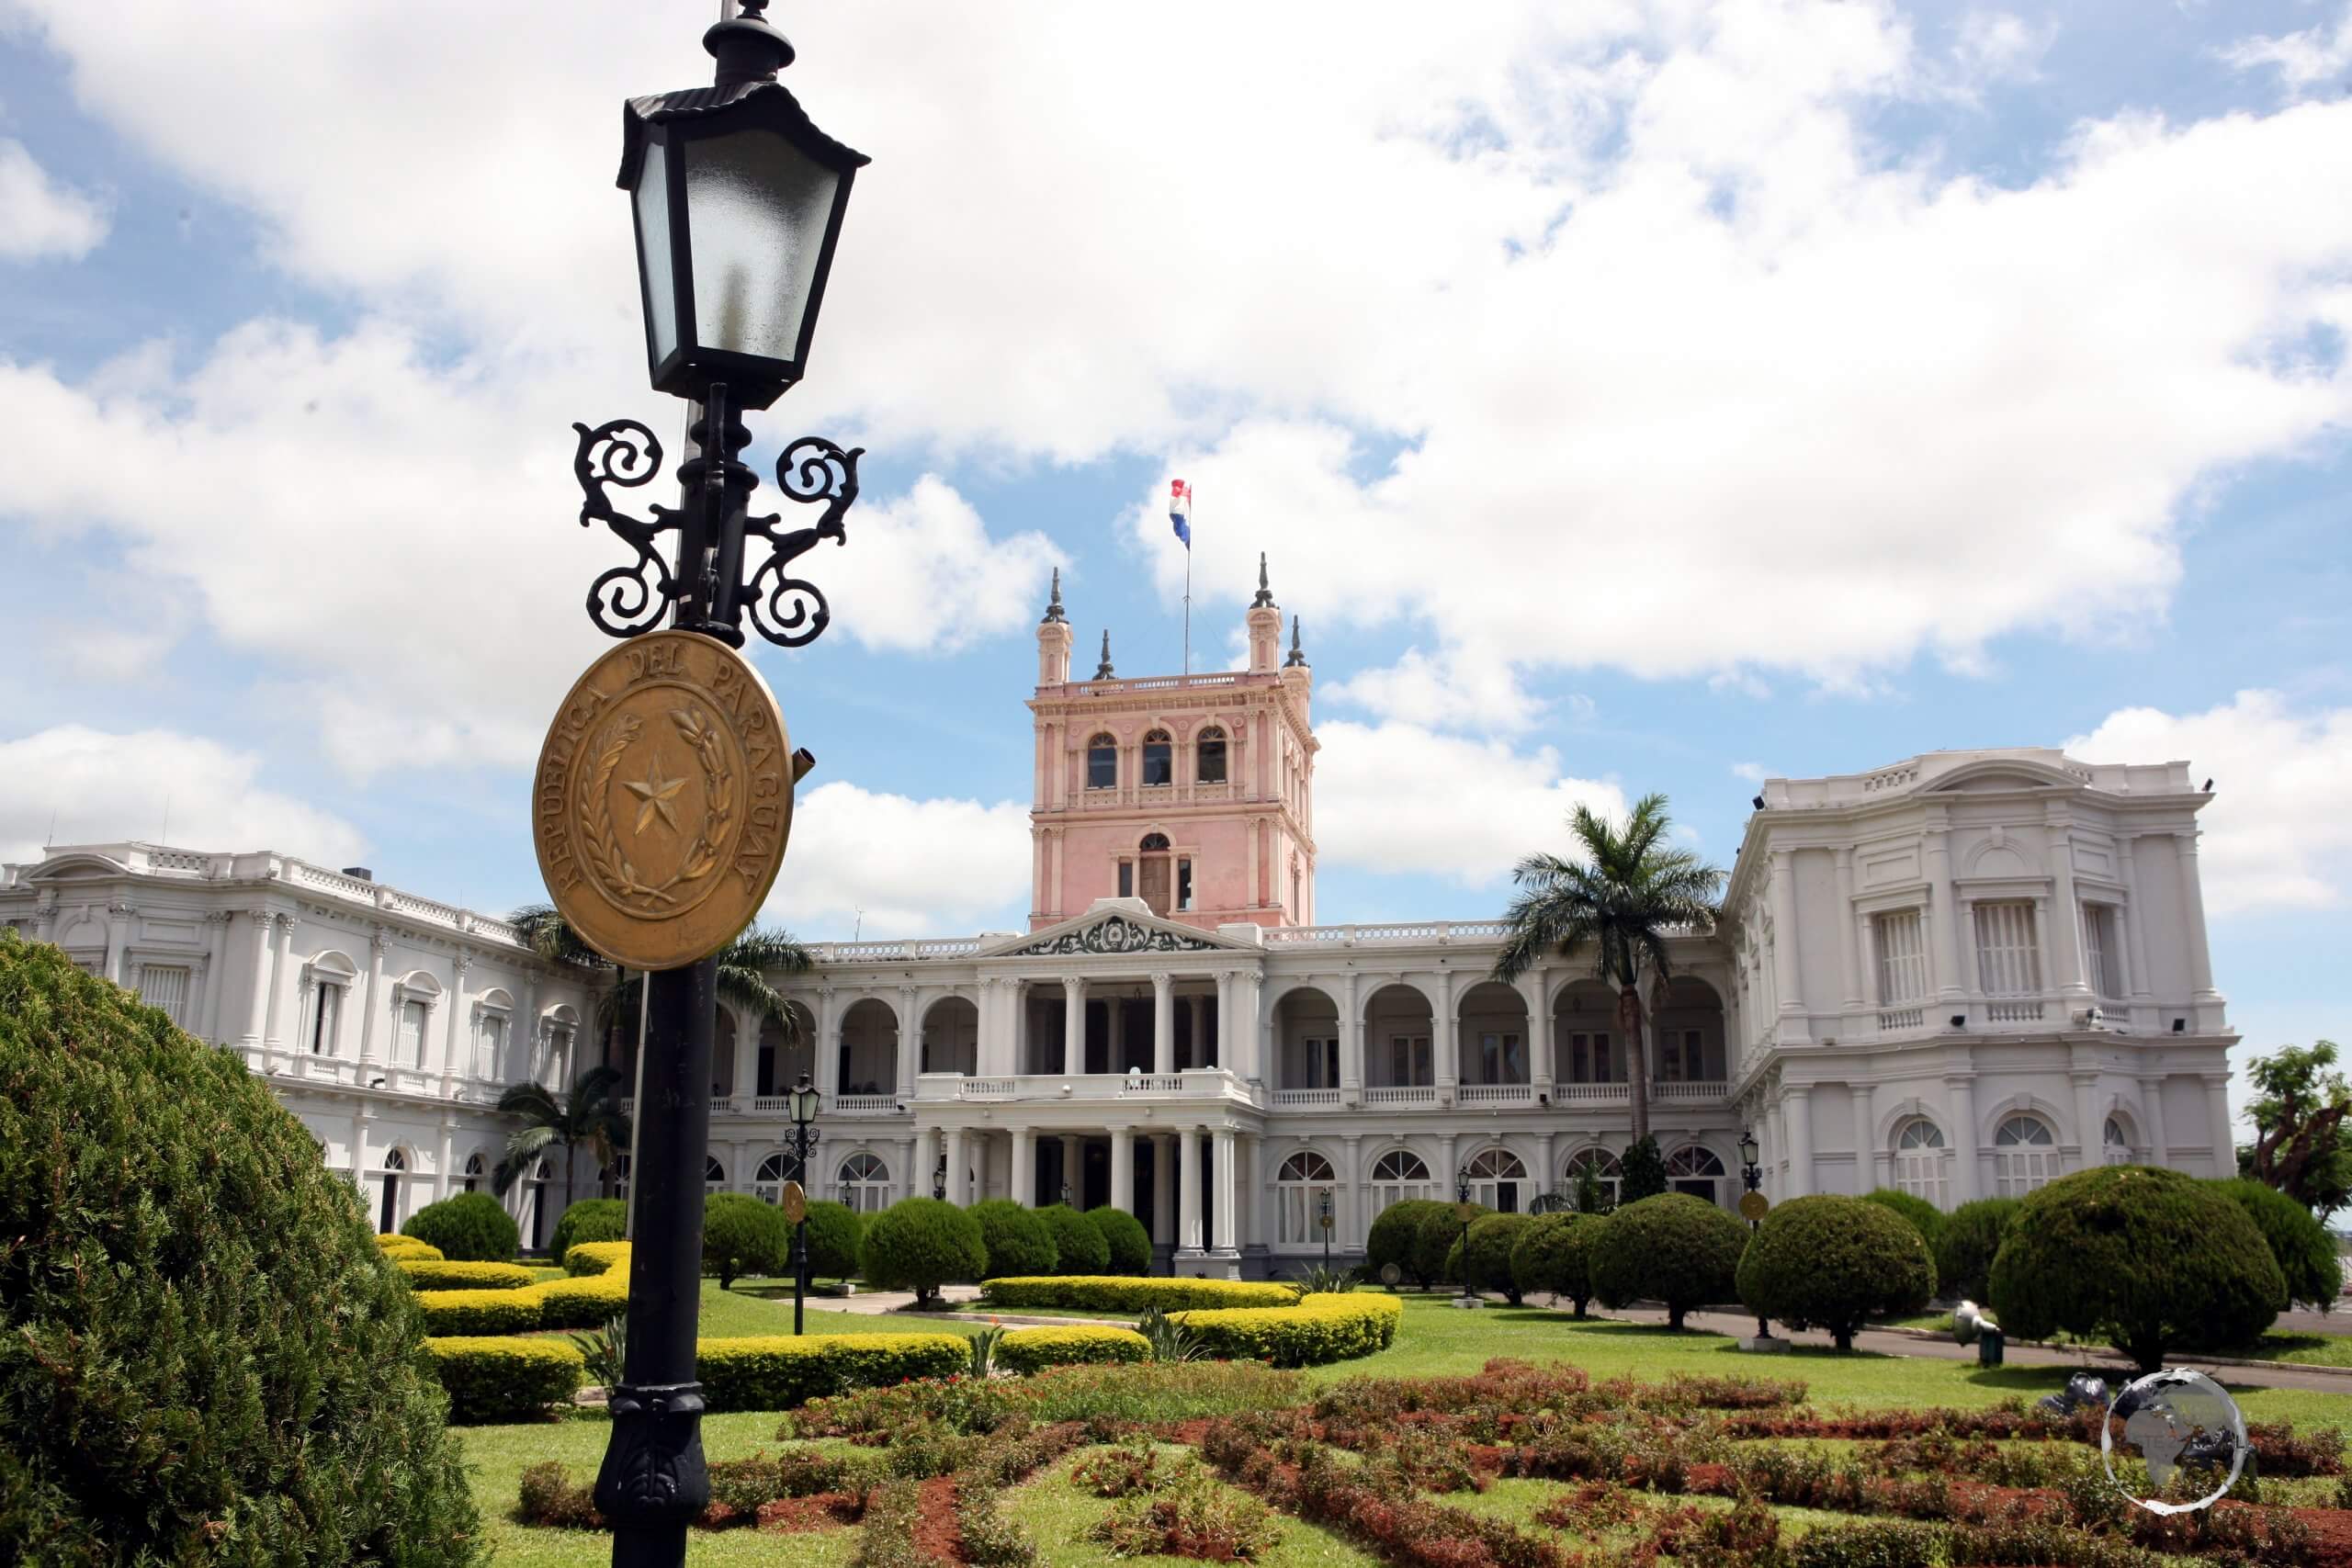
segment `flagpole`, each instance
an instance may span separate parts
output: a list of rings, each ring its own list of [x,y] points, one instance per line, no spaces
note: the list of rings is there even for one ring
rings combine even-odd
[[[1182,673],[1189,677],[1189,615],[1190,595],[1190,547],[1187,541],[1186,549],[1186,582],[1184,599]]]

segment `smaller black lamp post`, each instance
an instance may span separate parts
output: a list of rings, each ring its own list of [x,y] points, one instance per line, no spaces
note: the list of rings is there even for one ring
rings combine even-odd
[[[812,1126],[821,1104],[821,1095],[813,1088],[808,1074],[803,1071],[786,1098],[788,1116],[794,1130],[796,1161],[803,1190],[802,1213],[796,1224],[792,1260],[795,1280],[795,1335],[804,1332],[804,1299],[808,1288],[808,1259],[806,1243],[806,1197],[809,1184],[809,1152],[819,1138]]]
[[[1322,1232],[1324,1266],[1328,1272],[1329,1267],[1331,1236],[1334,1226],[1334,1195],[1331,1189],[1326,1187],[1317,1193],[1318,1224]]]
[[[1478,1299],[1473,1287],[1471,1260],[1467,1242],[1467,1233],[1470,1225],[1471,1181],[1469,1170],[1465,1165],[1458,1169],[1456,1184],[1458,1216],[1461,1220],[1461,1246],[1464,1273],[1462,1300],[1465,1304],[1475,1303]]]
[[[944,1201],[945,1192],[947,1162],[945,1157],[943,1154],[938,1159],[934,1168],[933,1188],[933,1196],[935,1201]]]
[[[1072,1206],[1073,1190],[1069,1181],[1065,1181],[1060,1185],[1059,1197],[1061,1204],[1066,1207]]]
[[[1755,1194],[1760,1188],[1762,1174],[1759,1162],[1760,1145],[1751,1130],[1744,1129],[1737,1146],[1742,1162],[1742,1176],[1746,1191]],[[1770,1338],[1768,1321],[1760,1311],[1758,1317],[1757,1337],[1760,1340]],[[1752,1217],[1749,1222],[1752,1235],[1758,1228],[1759,1222]]]

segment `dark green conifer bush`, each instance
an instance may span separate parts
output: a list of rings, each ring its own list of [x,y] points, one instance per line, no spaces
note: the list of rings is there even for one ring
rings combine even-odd
[[[978,1225],[987,1253],[985,1278],[1040,1276],[1055,1273],[1057,1256],[1055,1236],[1038,1213],[1012,1199],[988,1199],[970,1206],[967,1212]]]
[[[1751,1311],[1795,1327],[1819,1326],[1830,1332],[1840,1350],[1850,1350],[1853,1333],[1870,1318],[1918,1312],[1934,1293],[1935,1269],[1924,1238],[1894,1206],[1870,1200],[1824,1193],[1792,1200],[1773,1208],[1758,1227],[1738,1263],[1736,1278],[1740,1297]]]
[[[0,1560],[82,1564],[237,1562],[469,1563],[481,1556],[480,1527],[455,1445],[444,1428],[445,1398],[424,1356],[414,1295],[381,1255],[349,1183],[324,1168],[316,1141],[235,1058],[193,1039],[114,986],[81,974],[57,948],[0,934]]]
[[[1110,1254],[1106,1272],[1122,1275],[1143,1275],[1148,1273],[1152,1254],[1150,1236],[1141,1221],[1126,1211],[1106,1205],[1087,1211],[1084,1216],[1101,1235]]]
[[[627,1203],[621,1199],[590,1198],[572,1202],[557,1221],[548,1247],[549,1262],[560,1266],[570,1247],[580,1243],[623,1240],[627,1233]]]
[[[496,1198],[486,1192],[460,1192],[421,1208],[402,1227],[402,1233],[439,1249],[447,1259],[454,1261],[514,1261],[520,1248],[518,1224]]]
[[[864,1227],[863,1216],[847,1205],[834,1201],[810,1201],[806,1207],[806,1240],[811,1278],[848,1278],[857,1274]]]
[[[1110,1260],[1109,1247],[1102,1231],[1075,1208],[1066,1204],[1056,1204],[1034,1211],[1052,1236],[1057,1258],[1052,1271],[1059,1275],[1099,1276],[1107,1271]]]
[[[1987,1302],[1992,1262],[2020,1205],[2019,1199],[1995,1196],[1964,1202],[1947,1215],[1934,1247],[1939,1292],[1951,1299]]]
[[[1671,1327],[1679,1328],[1688,1309],[1736,1299],[1736,1269],[1748,1238],[1746,1224],[1711,1202],[1685,1194],[1666,1193],[1623,1205],[1604,1220],[1589,1261],[1594,1294],[1606,1306],[1616,1308],[1642,1299],[1664,1303]]]
[[[1605,1220],[1596,1213],[1565,1212],[1538,1216],[1515,1238],[1510,1257],[1511,1276],[1522,1295],[1540,1292],[1571,1300],[1577,1316],[1583,1317],[1592,1294],[1589,1267],[1589,1251]]]
[[[704,1226],[702,1273],[718,1278],[723,1290],[741,1275],[779,1276],[787,1273],[792,1228],[778,1205],[744,1193],[718,1193],[707,1197]]]
[[[1864,1201],[1884,1207],[1903,1217],[1917,1232],[1932,1256],[1949,1217],[1932,1203],[1916,1195],[1894,1189],[1881,1187],[1864,1195]]]
[[[2309,1209],[2283,1192],[2254,1179],[2238,1178],[2213,1181],[2212,1186],[2246,1212],[2261,1233],[2287,1284],[2280,1310],[2298,1305],[2324,1313],[2337,1302],[2343,1282],[2340,1258],[2333,1237]]]
[[[861,1270],[868,1284],[881,1290],[912,1290],[921,1303],[936,1302],[940,1284],[954,1281],[974,1281],[982,1278],[989,1259],[978,1224],[967,1212],[941,1200],[915,1197],[902,1200],[874,1218],[865,1227],[861,1245]]]
[[[1416,1247],[1420,1223],[1430,1212],[1450,1212],[1451,1205],[1430,1200],[1405,1200],[1389,1205],[1375,1217],[1368,1232],[1366,1270],[1375,1280],[1385,1265],[1394,1263],[1408,1280],[1424,1288],[1434,1281],[1440,1269],[1425,1273],[1417,1267]]]

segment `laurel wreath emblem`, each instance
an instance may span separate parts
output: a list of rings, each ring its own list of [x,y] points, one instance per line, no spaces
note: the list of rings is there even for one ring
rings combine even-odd
[[[703,772],[706,810],[695,838],[673,874],[657,883],[645,880],[620,842],[611,816],[610,783],[623,758],[643,735],[643,721],[634,714],[618,715],[599,732],[590,750],[594,761],[587,774],[579,817],[586,851],[583,859],[608,896],[628,911],[650,918],[678,906],[681,889],[707,876],[719,863],[724,843],[731,834],[733,774],[727,765],[720,729],[691,704],[667,716]]]

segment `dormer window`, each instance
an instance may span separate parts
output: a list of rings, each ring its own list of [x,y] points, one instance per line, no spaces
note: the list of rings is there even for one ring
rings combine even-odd
[[[1088,743],[1086,788],[1091,789],[1112,789],[1117,786],[1117,749],[1115,739],[1105,732],[1095,736]]]
[[[1142,750],[1142,784],[1146,786],[1164,786],[1172,783],[1172,746],[1170,735],[1165,730],[1154,729],[1144,737]]]
[[[1224,731],[1219,727],[1210,726],[1200,731],[1196,742],[1196,781],[1202,784],[1223,784],[1227,782],[1227,742]]]

